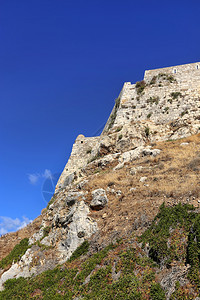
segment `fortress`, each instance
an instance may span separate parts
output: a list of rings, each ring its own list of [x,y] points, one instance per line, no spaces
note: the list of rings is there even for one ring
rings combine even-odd
[[[102,145],[106,148],[106,144],[113,145],[112,152],[116,154],[124,142],[128,148],[133,149],[143,144],[146,137],[144,136],[145,128],[149,128],[148,138],[151,142],[157,140],[163,140],[180,138],[192,134],[198,133],[200,126],[200,62],[195,63],[176,66],[145,71],[144,80],[132,84],[128,82],[125,83],[117,99],[109,118],[101,135],[97,137],[86,137],[79,135],[74,144],[71,155],[58,182],[56,189],[61,188],[80,176],[84,176],[81,171],[88,162],[101,154]]]
[[[199,115],[200,101],[200,63],[195,63],[177,66],[145,71],[143,91],[138,84],[132,84],[128,82],[125,83],[119,96],[120,100],[120,105],[114,123],[115,126],[125,124],[131,120],[142,120],[149,119],[157,123],[167,123],[178,118],[192,119]],[[108,129],[110,120],[108,120],[106,129]]]
[[[128,289],[131,293],[129,298],[145,299],[146,295],[151,296],[148,299],[183,299],[199,299],[199,266],[200,260],[198,256],[199,246],[200,191],[199,184],[200,160],[199,151],[200,137],[200,63],[145,71],[144,79],[134,84],[127,82],[122,89],[101,135],[92,137],[78,136],[73,146],[71,155],[59,179],[53,196],[38,218],[26,228],[14,234],[3,237],[1,245],[10,251],[12,246],[18,246],[6,257],[7,250],[0,251],[0,256],[5,257],[0,266],[0,291],[5,290],[7,297],[0,293],[0,299],[16,299],[16,289],[18,285],[19,297],[28,294],[28,300],[39,296],[50,299],[56,295],[64,299],[83,299],[82,296],[91,299],[105,299],[110,292],[108,299],[126,299]],[[136,286],[141,293],[133,294]],[[156,288],[157,294],[152,293],[152,286]],[[3,284],[9,279],[19,279]],[[99,298],[95,290],[100,290]],[[97,280],[101,282],[96,289]],[[54,271],[43,272],[54,268]],[[22,237],[26,238],[18,244]],[[41,277],[33,277],[42,273]],[[128,286],[123,287],[127,280]],[[31,277],[27,282],[25,277]],[[102,298],[100,294],[105,290]]]

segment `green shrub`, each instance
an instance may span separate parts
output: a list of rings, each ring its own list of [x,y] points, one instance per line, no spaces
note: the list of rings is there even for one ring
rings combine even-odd
[[[149,137],[150,133],[150,128],[149,127],[145,127],[145,133],[146,137]]]
[[[168,99],[168,101],[171,105],[172,103],[172,99]]]
[[[48,203],[47,208],[48,209],[51,204],[55,201],[55,196],[53,194],[53,196]]]
[[[146,84],[144,80],[141,81],[137,82],[136,83],[136,90],[138,95],[140,95],[144,90],[146,86]]]
[[[155,97],[149,97],[151,98],[147,99],[147,103],[153,104],[154,103],[157,105],[159,102],[159,97],[157,96],[153,96]]]
[[[147,115],[147,119],[149,119],[152,115],[152,113],[150,113]]]
[[[186,111],[181,112],[181,117],[185,115],[185,114],[189,114],[188,113],[187,109]]]
[[[177,99],[179,99],[177,98],[182,96],[183,95],[179,92],[172,92],[171,95],[172,99],[175,99],[173,100]]]
[[[74,260],[82,255],[86,254],[88,252],[89,246],[89,242],[86,240],[78,247],[77,248],[72,254],[69,260],[68,261],[70,262]]]
[[[159,283],[153,283],[151,286],[150,295],[152,300],[165,300],[166,298],[165,294]]]
[[[153,260],[159,264],[162,263],[169,264],[173,260],[184,260],[186,254],[178,250],[179,245],[171,243],[171,246],[168,246],[167,242],[170,235],[170,230],[172,229],[184,227],[186,235],[194,221],[197,216],[193,211],[194,207],[190,205],[185,205],[179,204],[174,207],[167,207],[166,208],[164,204],[160,206],[160,210],[158,214],[155,218],[150,228],[146,230],[140,239],[144,244],[149,243],[150,248],[149,255]],[[184,233],[181,233],[179,238],[181,239]],[[178,234],[177,236],[177,242],[178,240]],[[180,240],[178,243],[181,244]]]

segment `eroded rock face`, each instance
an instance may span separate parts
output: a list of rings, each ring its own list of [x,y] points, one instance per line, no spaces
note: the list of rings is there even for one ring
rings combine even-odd
[[[97,223],[89,217],[88,218],[89,211],[89,207],[83,202],[85,201],[82,201],[76,204],[75,203],[75,208],[73,211],[72,219],[69,225],[68,231],[65,239],[61,240],[61,241],[58,246],[58,250],[60,253],[60,263],[62,263],[66,261],[71,255],[74,251],[84,240],[88,238],[97,231],[98,227],[97,228]]]
[[[107,199],[106,193],[104,189],[97,189],[92,192],[92,196],[93,198],[90,204],[90,207],[93,209],[99,210],[103,208],[108,202],[108,197]]]
[[[36,275],[48,269],[54,268],[56,265],[64,263],[76,249],[80,245],[87,239],[89,239],[98,229],[97,223],[92,218],[88,216],[90,210],[89,206],[85,203],[85,193],[81,191],[79,192],[71,190],[68,193],[60,195],[55,202],[50,205],[45,216],[41,224],[41,228],[29,238],[29,245],[31,246],[17,263],[13,264],[8,270],[3,273],[0,279],[0,290],[2,290],[4,282],[9,279],[21,277],[29,277],[33,275]],[[44,230],[48,227],[48,231]]]

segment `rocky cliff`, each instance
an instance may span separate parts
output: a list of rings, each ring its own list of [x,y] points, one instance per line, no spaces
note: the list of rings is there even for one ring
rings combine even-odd
[[[199,152],[200,136],[200,101],[199,103],[200,71],[198,63],[147,71],[143,80],[134,84],[126,83],[116,101],[110,116],[101,136],[87,138],[80,134],[74,143],[71,155],[60,177],[53,197],[31,230],[19,231],[15,239],[12,233],[0,239],[1,244],[5,251],[1,250],[0,273],[0,299],[154,299],[198,299],[199,273],[199,259],[188,253],[200,250],[198,243],[198,220],[200,196],[199,182],[200,160]],[[40,286],[42,278],[55,276],[57,280],[53,290],[49,287]],[[9,238],[13,242],[6,257],[6,245]],[[99,279],[99,288],[97,292],[91,278],[95,281]],[[14,294],[19,293],[18,298],[13,298],[10,287]],[[25,293],[24,286],[30,286]],[[38,281],[35,287],[34,280]],[[195,273],[195,277],[190,274]]]

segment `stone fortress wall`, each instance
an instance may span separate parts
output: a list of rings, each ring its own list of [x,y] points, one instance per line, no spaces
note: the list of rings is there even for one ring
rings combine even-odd
[[[81,172],[81,170],[96,153],[96,150],[98,143],[100,137],[85,137],[84,135],[80,134],[76,139],[74,144],[72,150],[70,157],[60,177],[57,184],[56,189],[62,188],[66,186],[72,182],[75,178],[80,176]]]
[[[181,65],[169,67],[156,69],[150,70],[146,70],[144,75],[144,79],[147,83],[148,82],[150,81],[152,77],[157,75],[160,73],[164,73],[175,76],[175,77],[179,84],[183,85],[188,86],[188,84],[195,87],[196,85],[196,81],[200,81],[200,62],[196,62],[198,63],[194,63]]]
[[[57,190],[69,184],[75,178],[80,176],[82,168],[97,154],[100,144],[107,135],[108,130],[126,125],[130,128],[130,126],[135,127],[135,133],[133,134],[136,138],[141,139],[141,133],[137,127],[148,120],[157,126],[163,126],[164,129],[171,122],[179,120],[183,121],[188,120],[192,123],[193,128],[193,132],[199,131],[200,125],[200,62],[196,63],[188,64],[164,68],[145,71],[144,79],[145,85],[142,91],[137,88],[138,84],[131,84],[131,82],[124,83],[123,87],[102,133],[100,137],[86,137],[79,135],[74,143],[71,155],[61,175],[56,187]],[[160,131],[164,130],[159,128]]]
[[[138,121],[149,119],[159,124],[167,123],[178,118],[188,119],[188,118],[192,119],[196,117],[200,114],[200,61],[199,63],[195,63],[177,66],[145,71],[144,80],[146,84],[142,93],[138,93],[138,89],[136,88],[136,84],[131,84],[130,82],[126,82],[123,87],[122,91],[120,94],[120,105],[115,119],[114,126],[119,126],[128,123],[133,120]]]

